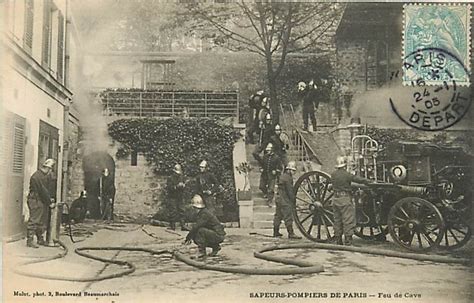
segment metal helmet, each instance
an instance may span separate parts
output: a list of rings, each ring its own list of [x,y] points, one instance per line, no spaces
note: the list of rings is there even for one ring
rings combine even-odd
[[[199,167],[203,168],[207,168],[208,166],[208,164],[206,160],[203,160],[199,165]]]
[[[257,93],[255,94],[260,96],[264,94],[264,90],[259,90],[256,92]]]
[[[268,97],[263,97],[265,98],[262,98],[261,102],[261,106],[266,107],[268,105],[269,99]]]
[[[87,198],[87,192],[88,191],[85,190],[81,191],[80,196],[80,197],[85,198]]]
[[[182,168],[180,164],[176,164],[173,169],[174,172],[178,174],[182,174],[183,170],[182,172]]]
[[[305,82],[301,81],[299,82],[297,88],[298,86],[298,91],[302,91],[306,89],[306,85],[307,86]]]
[[[338,156],[336,160],[336,164],[335,167],[337,168],[341,168],[347,166],[347,161],[346,157],[342,156]]]
[[[109,176],[109,172],[108,168],[104,168],[102,172],[102,173],[105,177]]]
[[[195,195],[191,200],[192,206],[199,209],[205,208],[205,205],[203,200],[201,196],[199,195]]]
[[[56,162],[55,160],[50,158],[50,159],[45,160],[45,161],[42,165],[43,167],[47,167],[52,169]]]
[[[274,129],[276,133],[277,131],[281,132],[282,131],[281,126],[278,124],[276,124]]]
[[[273,144],[272,143],[268,143],[265,149],[265,151],[272,151],[273,149]]]
[[[296,171],[297,170],[296,166],[296,162],[295,161],[291,161],[286,165],[286,169],[289,170],[291,170]]]
[[[269,113],[267,113],[265,117],[266,119],[266,121],[271,121],[272,119],[271,114]]]

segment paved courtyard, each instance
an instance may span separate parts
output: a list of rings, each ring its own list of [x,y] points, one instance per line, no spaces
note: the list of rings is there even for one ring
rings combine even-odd
[[[285,302],[289,301],[338,302],[473,302],[474,268],[460,265],[440,264],[356,253],[321,250],[296,249],[270,252],[269,254],[323,264],[326,270],[321,274],[282,276],[261,276],[226,273],[202,270],[189,266],[166,255],[153,255],[143,252],[111,251],[90,251],[94,255],[128,261],[135,265],[136,271],[130,275],[108,280],[93,282],[68,282],[29,278],[14,274],[8,281],[4,281],[4,302],[245,302]],[[103,225],[95,225],[94,234],[75,244],[64,234],[60,239],[68,246],[68,254],[63,258],[47,262],[20,267],[14,265],[36,257],[54,256],[62,250],[58,248],[42,248],[35,250],[24,248],[24,240],[4,245],[4,270],[20,269],[28,272],[69,277],[97,277],[122,271],[124,266],[110,265],[78,256],[74,252],[75,247],[92,246],[108,246],[141,247],[158,250],[179,248],[184,253],[196,255],[195,245],[185,246],[180,245],[187,233],[181,231],[171,232],[162,227],[133,225],[117,225],[113,229]],[[226,240],[218,257],[207,259],[207,263],[231,266],[247,266],[261,268],[281,268],[287,266],[253,258],[253,251],[264,246],[282,243],[310,243],[306,239],[295,241],[265,237],[271,231],[228,228]],[[392,243],[376,244],[358,240],[355,245],[362,246],[369,245],[391,249],[399,249]],[[473,247],[472,242],[456,254],[472,258]],[[108,295],[96,297],[97,293]],[[87,292],[95,295],[85,296]],[[81,297],[72,296],[79,293]]]

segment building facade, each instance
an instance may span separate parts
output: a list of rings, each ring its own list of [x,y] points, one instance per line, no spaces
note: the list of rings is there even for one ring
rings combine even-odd
[[[2,71],[1,75],[2,105],[1,159],[2,163],[2,188],[4,237],[15,238],[23,233],[24,219],[28,217],[26,202],[29,186],[29,178],[47,158],[54,158],[57,163],[52,178],[52,190],[57,201],[62,201],[67,187],[68,151],[78,127],[79,117],[72,104],[73,96],[71,81],[71,69],[76,59],[70,55],[75,54],[77,45],[71,42],[74,38],[68,0],[6,0],[1,3],[2,21]]]

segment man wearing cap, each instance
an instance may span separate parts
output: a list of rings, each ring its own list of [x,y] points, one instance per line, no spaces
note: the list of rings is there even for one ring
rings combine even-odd
[[[331,175],[332,183],[334,194],[332,202],[334,213],[334,232],[335,234],[334,241],[338,244],[352,245],[352,239],[356,222],[356,214],[355,205],[352,198],[351,182],[354,182],[364,184],[369,184],[373,181],[361,177],[350,174],[346,169],[347,165],[346,158],[345,156],[338,156],[336,162],[335,170]],[[344,235],[344,243],[342,239],[342,235]]]
[[[49,209],[55,207],[55,203],[49,186],[50,181],[49,176],[55,164],[55,160],[51,159],[47,159],[37,171],[30,177],[29,192],[27,202],[30,216],[27,225],[27,247],[38,248],[39,246],[34,242],[34,233],[37,237],[37,243],[40,245],[46,245],[43,235],[48,219]]]
[[[99,199],[100,205],[101,219],[106,220],[113,220],[113,211],[114,201],[116,190],[114,183],[114,179],[109,172],[108,168],[104,168],[98,182],[99,182]]]
[[[287,229],[289,239],[302,239],[294,233],[293,224],[293,220],[292,211],[295,204],[295,200],[296,198],[293,186],[293,174],[296,170],[296,164],[294,161],[290,161],[287,165],[284,171],[280,177],[277,186],[276,199],[275,197],[276,206],[274,218],[273,223],[273,237],[280,237],[283,235],[279,232],[279,228],[282,220],[283,220]]]
[[[221,249],[220,245],[224,240],[226,234],[224,228],[215,215],[210,212],[206,207],[203,200],[200,195],[195,195],[191,201],[193,206],[197,211],[195,223],[186,237],[184,244],[189,245],[192,239],[198,247],[198,254],[197,258],[202,259],[206,257],[206,248],[211,246],[212,250],[210,256],[216,256]]]
[[[261,174],[259,188],[264,194],[264,197],[267,198],[267,203],[269,207],[272,207],[272,199],[273,201],[275,183],[282,169],[282,163],[280,157],[274,152],[273,143],[268,143],[265,149],[265,153],[262,160],[258,154],[256,158],[260,164],[261,168]]]
[[[177,220],[180,224],[181,230],[183,231],[187,230],[184,224],[184,204],[183,197],[185,186],[185,178],[183,174],[182,168],[180,164],[176,164],[173,169],[172,174],[168,177],[167,182],[167,198],[170,220],[170,229],[175,230],[175,223]]]
[[[203,198],[207,208],[212,214],[216,215],[216,200],[215,196],[218,191],[222,191],[223,189],[221,185],[217,185],[218,183],[215,177],[209,170],[209,166],[207,160],[202,160],[199,166],[199,172],[196,178],[197,187],[197,191],[199,195]]]

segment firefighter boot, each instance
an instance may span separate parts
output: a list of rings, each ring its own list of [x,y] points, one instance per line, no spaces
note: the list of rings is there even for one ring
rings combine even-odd
[[[201,260],[206,258],[207,254],[206,253],[206,247],[204,246],[199,246],[198,249],[198,254],[196,259],[201,259]]]
[[[34,231],[30,230],[27,230],[27,247],[35,248],[39,248],[39,246],[38,245],[34,243]]]
[[[279,232],[279,227],[274,227],[273,232],[273,237],[276,238],[284,236]]]
[[[334,236],[334,237],[330,239],[329,243],[339,245],[343,245],[343,243],[342,236]]]
[[[41,230],[37,230],[36,232],[37,240],[37,244],[42,246],[46,246],[46,243],[43,237],[43,232]]]
[[[297,236],[294,232],[293,227],[294,226],[291,225],[287,226],[288,236],[289,239],[303,239],[299,236]]]
[[[220,245],[218,243],[218,245],[212,248],[212,252],[209,255],[209,256],[214,257],[216,256],[221,249]]]
[[[345,236],[345,240],[344,245],[348,246],[352,246],[353,245],[352,236]]]

